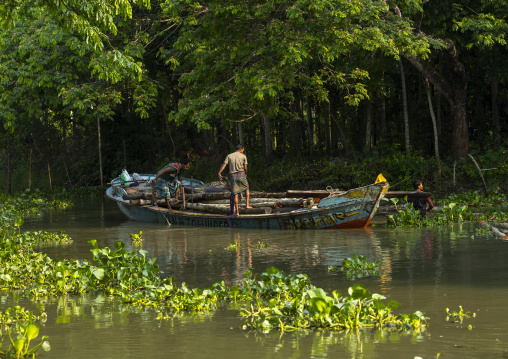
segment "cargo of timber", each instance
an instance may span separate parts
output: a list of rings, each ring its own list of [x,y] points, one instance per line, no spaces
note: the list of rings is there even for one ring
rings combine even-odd
[[[193,179],[183,178],[185,197],[180,196],[180,203],[170,202],[172,210],[168,210],[164,200],[157,199],[150,182],[156,176],[152,174],[138,175],[136,181],[125,181],[124,177],[115,178],[106,192],[107,197],[117,203],[121,211],[130,219],[153,223],[201,227],[245,228],[270,229],[286,229],[290,230],[309,229],[361,228],[369,225],[382,199],[387,193],[389,186],[388,182],[381,182],[343,191],[330,189],[319,191],[299,191],[293,190],[271,193],[251,191],[250,204],[253,208],[245,208],[245,201],[240,201],[240,215],[232,215],[230,203],[231,193],[223,189],[206,185],[202,182]]]

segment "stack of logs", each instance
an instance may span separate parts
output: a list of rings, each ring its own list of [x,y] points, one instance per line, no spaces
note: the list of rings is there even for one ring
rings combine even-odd
[[[260,214],[281,213],[290,212],[304,207],[311,208],[315,205],[315,198],[323,198],[328,196],[330,192],[324,191],[293,191],[269,193],[263,192],[256,192],[250,191],[250,206],[253,208],[245,208],[246,201],[245,197],[239,200],[240,214]],[[200,192],[200,193],[185,194],[185,209],[221,214],[225,214],[231,212],[230,202],[231,192]],[[134,205],[151,205],[155,204],[159,206],[165,207],[167,202],[163,199],[158,199],[152,203],[152,193],[148,191],[139,191],[141,192],[128,193],[123,195],[123,200],[127,200]],[[171,209],[182,209],[184,208],[182,195],[176,204],[174,199],[170,200]]]

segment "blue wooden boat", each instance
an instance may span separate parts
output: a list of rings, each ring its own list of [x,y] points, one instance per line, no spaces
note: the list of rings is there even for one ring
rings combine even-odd
[[[251,228],[264,229],[326,229],[349,228],[361,228],[369,225],[382,199],[388,190],[389,186],[388,182],[382,182],[361,187],[342,192],[332,192],[326,197],[311,205],[305,206],[288,212],[274,213],[248,214],[233,216],[225,214],[207,213],[189,209],[169,211],[166,207],[148,203],[142,205],[129,199],[124,199],[127,188],[121,178],[115,178],[106,192],[107,197],[117,202],[120,210],[130,219],[146,222],[197,227]],[[189,179],[183,179],[184,186],[199,186],[203,182]],[[151,188],[142,183],[137,190],[146,191]],[[153,175],[141,175],[146,182],[155,176]],[[285,196],[282,192],[280,197]],[[251,197],[255,196],[254,192]]]

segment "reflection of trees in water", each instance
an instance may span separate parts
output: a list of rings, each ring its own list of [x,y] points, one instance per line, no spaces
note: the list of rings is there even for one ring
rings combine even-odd
[[[132,318],[128,314],[140,315],[140,322],[152,322],[167,313],[160,313],[157,308],[143,307],[139,307],[123,303],[118,297],[105,296],[101,294],[87,293],[82,295],[76,296],[71,295],[67,296],[41,298],[37,299],[24,299],[24,305],[38,315],[40,311],[48,313],[48,321],[60,324],[66,324],[74,322],[79,322],[83,319],[90,318],[94,319],[94,329],[109,328],[119,325],[125,325],[129,324]],[[203,323],[211,320],[216,312],[211,311],[204,313],[172,313],[165,319],[177,320],[179,325],[195,323]],[[18,303],[20,298],[18,294],[15,293],[8,296],[4,296],[0,297],[0,302],[3,304],[11,302]]]
[[[185,282],[191,287],[205,288],[217,281],[224,281],[227,286],[239,285],[247,269],[253,268],[256,273],[262,273],[272,265],[288,274],[307,273],[314,284],[328,290],[351,285],[342,272],[329,273],[327,269],[329,265],[337,266],[353,254],[365,256],[368,261],[382,261],[380,276],[366,278],[375,286],[379,284],[379,288],[373,288],[376,292],[387,295],[393,290],[393,278],[409,280],[409,286],[424,275],[426,281],[432,280],[436,284],[442,280],[443,270],[449,257],[465,246],[463,237],[467,235],[468,226],[458,225],[452,227],[426,228],[394,228],[378,227],[350,230],[296,231],[282,231],[196,228],[156,225],[149,225],[147,229],[134,222],[128,222],[110,233],[110,241],[122,239],[130,245],[129,234],[143,230],[144,241],[142,248],[148,251],[150,257],[156,257],[164,277],[175,276],[175,283]],[[231,242],[238,242],[240,246],[237,251],[225,250]],[[255,245],[259,243],[268,244],[263,249]]]
[[[391,343],[399,343],[403,341],[410,343],[417,341],[422,341],[430,337],[429,333],[417,330],[413,331],[401,331],[386,329],[381,330],[373,329],[361,329],[357,330],[337,332],[329,331],[300,331],[282,334],[278,332],[272,332],[262,333],[258,331],[245,332],[245,337],[249,339],[253,339],[258,343],[268,348],[273,348],[273,352],[277,354],[277,357],[308,358],[342,357],[360,359],[379,358],[379,353],[375,351],[378,344]]]

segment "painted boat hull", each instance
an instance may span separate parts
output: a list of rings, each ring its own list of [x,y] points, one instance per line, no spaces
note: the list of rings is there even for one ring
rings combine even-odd
[[[199,227],[207,227],[273,229],[287,230],[316,229],[361,228],[369,225],[378,207],[381,200],[388,190],[389,186],[387,182],[379,183],[353,189],[343,193],[322,199],[319,204],[311,209],[304,209],[283,213],[231,216],[215,214],[192,212],[185,210],[174,210],[170,212],[167,208],[149,205],[140,206],[131,204],[128,200],[123,200],[113,185],[106,192],[107,197],[117,202],[120,210],[130,219],[144,222]]]

